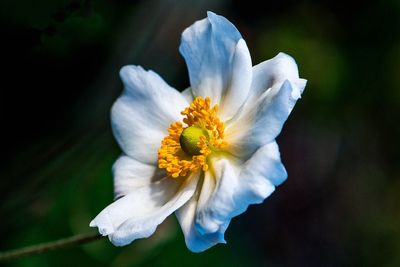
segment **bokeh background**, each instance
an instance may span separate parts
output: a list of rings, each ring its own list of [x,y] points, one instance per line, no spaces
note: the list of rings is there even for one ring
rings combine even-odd
[[[219,245],[201,254],[193,254],[186,249],[182,234],[173,215],[161,225],[154,236],[122,248],[113,247],[106,239],[78,247],[3,263],[7,266],[281,266],[400,266],[400,11],[400,1],[319,1],[315,0],[279,1],[190,1],[156,0],[145,1],[67,0],[1,0],[0,5],[1,37],[1,78],[0,249],[9,249],[92,231],[88,226],[89,221],[113,199],[111,168],[120,151],[111,134],[109,115],[110,106],[123,89],[117,73],[124,64],[138,64],[154,70],[175,88],[184,89],[189,85],[186,67],[178,51],[181,32],[196,20],[204,18],[208,9],[223,15],[236,25],[247,42],[255,64],[272,57],[281,51],[292,55],[297,61],[301,76],[309,81],[303,97],[296,106],[278,139],[283,160],[289,174],[288,180],[261,205],[251,206],[246,213],[234,219],[226,234],[228,245]]]

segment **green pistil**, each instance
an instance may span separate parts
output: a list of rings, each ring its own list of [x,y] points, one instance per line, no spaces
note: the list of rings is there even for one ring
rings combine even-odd
[[[183,151],[189,155],[200,155],[200,149],[197,145],[200,140],[201,135],[202,136],[206,137],[207,140],[209,140],[209,135],[208,131],[200,127],[196,126],[191,126],[183,130],[180,137],[180,144]]]

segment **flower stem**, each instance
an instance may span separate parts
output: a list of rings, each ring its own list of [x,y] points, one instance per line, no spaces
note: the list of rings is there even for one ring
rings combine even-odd
[[[0,252],[0,261],[10,260],[27,256],[44,253],[50,251],[84,244],[98,240],[104,237],[96,233],[89,233],[85,234],[79,234],[74,236],[53,241],[34,245],[8,251]]]

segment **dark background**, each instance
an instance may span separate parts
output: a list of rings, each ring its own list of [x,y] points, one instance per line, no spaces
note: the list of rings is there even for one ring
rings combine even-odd
[[[246,213],[234,219],[226,235],[228,245],[219,245],[201,254],[193,254],[186,249],[181,232],[173,215],[164,223],[153,237],[135,242],[127,247],[115,248],[106,239],[84,246],[8,262],[8,266],[400,266],[400,125],[400,1],[393,1],[194,1],[155,1],[3,0],[0,4],[1,40],[1,92],[0,231],[0,249],[5,250],[92,231],[87,227],[90,220],[112,200],[112,179],[110,169],[120,152],[111,134],[109,115],[110,107],[123,89],[117,73],[124,64],[136,64],[154,70],[173,86],[181,90],[189,85],[186,67],[178,51],[181,32],[196,20],[204,18],[208,9],[223,15],[235,24],[247,42],[254,64],[270,58],[282,51],[292,55],[297,61],[301,76],[309,81],[302,99],[297,104],[278,139],[283,160],[290,177],[261,205],[251,206]]]

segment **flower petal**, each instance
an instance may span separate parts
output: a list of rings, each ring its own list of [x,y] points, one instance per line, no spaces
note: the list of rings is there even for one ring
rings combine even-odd
[[[132,192],[140,187],[147,186],[160,180],[165,177],[165,172],[153,165],[147,164],[141,162],[131,158],[125,155],[123,155],[114,163],[113,167],[114,187],[115,199],[117,199]]]
[[[299,74],[297,65],[294,59],[290,56],[284,53],[280,53],[273,58],[269,60],[264,61],[253,67],[253,78],[249,98],[247,102],[250,104],[268,89],[273,87],[275,85],[281,85],[285,80],[289,80],[289,81],[297,86],[301,95],[306,84],[306,80],[299,78]]]
[[[133,192],[117,200],[104,209],[90,224],[91,227],[99,227],[99,232],[103,235],[109,235],[109,239],[114,245],[119,246],[127,245],[136,239],[148,237],[155,231],[157,226],[168,216],[188,201],[194,193],[198,179],[198,175],[193,175],[185,180],[179,179],[172,179],[167,177],[149,185],[138,188]]]
[[[176,121],[180,121],[183,117],[179,114],[188,104],[181,94],[166,83],[162,78],[152,71],[146,71],[139,66],[126,66],[121,69],[120,74],[125,87],[123,92],[113,106],[112,111],[112,126],[114,135],[122,150],[131,157],[142,162],[152,164],[156,164],[157,160],[157,152],[163,138],[168,134],[167,130],[170,124]]]
[[[252,67],[251,58],[246,44],[235,26],[223,17],[208,11],[208,17],[195,23],[183,32],[180,48],[180,52],[185,59],[188,69],[192,90],[195,96],[210,97],[213,104],[220,104],[220,115],[223,120],[231,118],[243,104],[249,91],[252,79]]]
[[[188,248],[193,252],[201,252],[219,243],[227,243],[224,239],[224,233],[228,225],[224,225],[219,228],[216,232],[209,234],[202,234],[198,232],[195,226],[195,220],[197,204],[197,197],[199,196],[194,195],[187,203],[175,212],[175,213],[180,224],[185,237],[185,242]]]
[[[192,101],[194,100],[193,93],[191,87],[189,87],[187,88],[181,92],[182,96],[185,98],[188,103],[194,102]]]
[[[220,229],[229,223],[232,217],[236,216],[244,212],[250,204],[255,204],[260,203],[274,191],[275,185],[279,184],[285,180],[287,175],[285,169],[280,161],[279,151],[276,143],[274,142],[260,148],[249,160],[242,164],[235,163],[226,159],[218,159],[213,162],[213,168],[216,177],[212,177],[216,182],[215,188],[206,201],[199,201],[197,208],[195,225],[198,232],[204,235],[215,233],[223,234]],[[205,180],[202,187],[209,186],[212,183]]]
[[[300,97],[306,84],[306,80],[299,78],[297,65],[293,58],[283,53],[279,53],[276,57],[261,63],[253,67],[253,79],[249,95],[243,107],[231,121],[227,125],[225,133],[226,138],[230,145],[231,152],[237,156],[248,158],[255,151],[260,147],[273,141],[280,132],[284,123],[288,117],[296,102]]]
[[[276,186],[280,185],[285,181],[287,177],[287,173],[285,168],[281,161],[280,156],[279,148],[276,142],[274,141],[258,149],[248,161],[244,164],[240,173],[240,179],[266,179]]]

